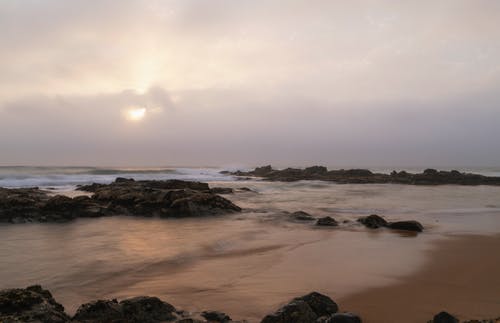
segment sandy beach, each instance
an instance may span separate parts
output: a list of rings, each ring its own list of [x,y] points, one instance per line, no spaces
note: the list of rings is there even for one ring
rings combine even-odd
[[[428,251],[428,260],[424,268],[409,276],[403,278],[396,284],[372,289],[338,300],[343,308],[360,314],[364,322],[368,323],[415,322],[425,322],[433,317],[437,313],[443,310],[453,314],[461,320],[495,318],[500,315],[500,258],[498,252],[500,248],[500,235],[490,236],[478,236],[456,236],[444,241],[439,242],[434,248]]]

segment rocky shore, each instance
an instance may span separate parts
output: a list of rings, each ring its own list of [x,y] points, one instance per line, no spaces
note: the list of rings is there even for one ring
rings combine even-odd
[[[64,222],[83,217],[97,217],[119,215],[172,217],[191,217],[215,215],[241,211],[241,208],[217,194],[217,188],[213,192],[207,183],[176,180],[156,181],[136,181],[132,179],[118,178],[112,184],[93,184],[79,187],[78,190],[91,193],[90,196],[84,195],[72,198],[62,195],[51,196],[49,192],[36,188],[24,188],[14,189],[0,188],[0,222],[20,223],[29,222]]]
[[[0,322],[5,323],[142,323],[158,323],[162,322],[183,323],[242,323],[247,321],[234,321],[225,313],[218,311],[189,312],[177,309],[172,305],[156,297],[140,296],[119,301],[115,299],[111,300],[98,300],[80,305],[73,317],[65,313],[64,307],[54,299],[51,293],[37,284],[23,289],[8,289],[0,291]],[[295,298],[262,319],[260,323],[361,323],[363,319],[354,313],[339,311],[339,306],[328,296],[316,292],[312,292],[306,295]],[[446,312],[439,312],[429,323],[459,323],[458,319]],[[476,320],[468,321],[463,323],[500,323],[500,319]]]
[[[500,177],[490,177],[477,174],[467,173],[462,173],[456,170],[446,171],[440,171],[433,169],[427,169],[420,173],[415,174],[404,171],[394,171],[390,174],[374,173],[367,169],[329,170],[323,166],[314,166],[302,169],[294,168],[288,168],[280,170],[274,169],[269,165],[268,166],[258,167],[251,171],[246,172],[242,171],[230,172],[225,171],[222,173],[238,176],[251,177],[259,177],[273,181],[286,181],[315,180],[330,181],[340,183],[356,183],[365,184],[388,183],[418,185],[443,185],[447,184],[462,185],[500,185]]]

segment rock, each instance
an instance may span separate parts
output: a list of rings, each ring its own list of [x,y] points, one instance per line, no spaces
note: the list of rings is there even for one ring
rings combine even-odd
[[[226,314],[222,312],[214,311],[205,311],[201,313],[201,316],[205,318],[207,321],[212,322],[217,322],[224,323],[231,322],[231,318]]]
[[[125,318],[124,314],[120,305],[116,300],[98,300],[92,302],[80,305],[75,314],[73,320],[83,323],[113,323],[124,322]]]
[[[459,321],[459,320],[450,314],[444,311],[442,311],[434,316],[432,323],[458,323]]]
[[[297,298],[294,300],[300,300],[304,301],[308,304],[318,317],[332,314],[337,313],[338,309],[338,305],[329,297],[325,295],[321,294],[317,292],[312,292],[308,294]]]
[[[333,218],[329,216],[327,216],[325,217],[319,218],[316,223],[317,226],[338,226],[338,225],[337,221]]]
[[[274,313],[270,314],[266,316],[262,319],[261,323],[311,323],[315,322],[318,317],[311,308],[305,301],[301,300],[294,300],[279,309]]]
[[[49,291],[42,289],[40,285],[36,285],[21,289],[9,289],[0,291],[0,322],[31,322],[58,323],[69,322],[69,318],[64,312],[64,307],[60,304],[56,302]]]
[[[315,219],[311,215],[303,211],[297,211],[290,214],[290,216],[293,220],[304,221],[312,221]]]
[[[326,323],[362,323],[362,321],[360,317],[355,314],[351,313],[336,313],[328,318],[325,322]]]
[[[175,320],[176,316],[174,314],[176,310],[172,305],[162,301],[156,297],[148,297],[142,296],[123,300],[119,303],[121,306],[123,315],[127,322],[150,323]]]
[[[42,222],[64,222],[80,217],[94,217],[118,215],[177,217],[214,215],[241,211],[241,209],[230,201],[212,192],[206,183],[175,180],[161,181],[136,181],[132,179],[117,178],[115,182],[108,184],[95,184],[79,187],[80,190],[93,192],[92,196],[79,196],[72,198],[63,195],[49,196],[46,192],[35,188],[25,189],[8,189],[0,188],[0,222],[20,223],[37,221]],[[233,189],[222,189],[226,192]]]
[[[369,228],[374,229],[382,227],[385,227],[389,224],[386,220],[379,216],[375,214],[373,214],[366,217],[359,218],[357,221]]]
[[[279,309],[274,313],[267,315],[260,323],[302,323],[315,322],[319,317],[332,315],[337,312],[338,308],[337,304],[327,296],[316,292],[313,292],[294,299],[290,302]]]
[[[392,222],[388,224],[388,227],[392,229],[398,230],[411,231],[418,232],[422,232],[424,228],[423,227],[419,222],[412,220],[408,221],[402,221]]]

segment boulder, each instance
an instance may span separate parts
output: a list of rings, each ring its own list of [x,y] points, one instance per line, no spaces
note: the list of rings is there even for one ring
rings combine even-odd
[[[422,232],[424,228],[421,223],[417,222],[419,221],[409,220],[411,221],[404,221],[390,222],[388,225],[389,228],[397,230],[411,231],[416,232]]]
[[[69,322],[69,318],[64,312],[64,307],[60,304],[56,302],[49,291],[43,289],[39,284],[22,289],[9,289],[0,291],[0,322],[29,322],[36,323],[40,322],[49,323],[58,323]]]
[[[125,317],[122,308],[117,300],[99,300],[80,305],[75,314],[73,320],[83,323],[119,323],[125,321]]]
[[[273,313],[266,316],[260,323],[303,323],[316,322],[318,318],[332,315],[338,311],[338,306],[331,298],[317,292],[311,292],[309,294],[296,298]]]
[[[338,309],[338,305],[329,297],[325,295],[321,294],[317,292],[312,292],[308,294],[294,299],[296,300],[300,300],[304,301],[308,304],[318,317],[332,314],[337,313]]]
[[[389,224],[386,220],[379,216],[375,214],[373,214],[366,217],[359,218],[357,221],[369,228],[374,229],[382,227],[385,227]]]
[[[329,216],[324,217],[320,218],[319,218],[316,223],[317,226],[338,226],[338,222],[333,218]]]

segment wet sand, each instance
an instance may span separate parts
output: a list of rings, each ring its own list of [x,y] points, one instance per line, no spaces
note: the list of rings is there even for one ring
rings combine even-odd
[[[461,320],[495,318],[500,316],[500,235],[494,236],[463,236],[455,237],[439,242],[436,247],[428,251],[429,259],[423,269],[407,277],[402,277],[398,283],[388,286],[375,288],[337,300],[342,309],[358,313],[363,319],[363,323],[420,322],[426,322],[439,312],[445,310],[455,315]]]

